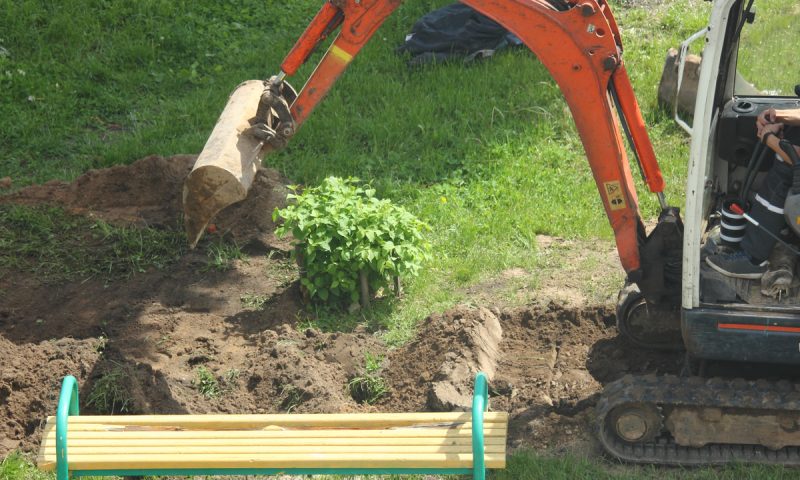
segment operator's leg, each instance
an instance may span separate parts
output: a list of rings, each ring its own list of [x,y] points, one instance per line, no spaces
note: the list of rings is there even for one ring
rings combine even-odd
[[[749,213],[760,225],[774,234],[780,236],[782,231],[786,226],[783,207],[791,184],[792,174],[791,166],[777,159],[769,171],[765,180],[757,192],[752,206]],[[748,223],[742,243],[742,249],[749,254],[753,261],[759,263],[768,259],[776,240],[763,230]]]
[[[762,229],[748,222],[745,232],[745,236],[742,241],[741,249],[729,254],[720,254],[712,255],[706,258],[708,265],[719,272],[731,277],[751,279],[760,279],[767,270],[767,261],[776,242],[774,238]],[[777,158],[766,178],[758,190],[749,214],[756,221],[765,229],[774,234],[780,236],[782,231],[786,226],[783,213],[783,207],[791,184],[792,174],[791,167]]]

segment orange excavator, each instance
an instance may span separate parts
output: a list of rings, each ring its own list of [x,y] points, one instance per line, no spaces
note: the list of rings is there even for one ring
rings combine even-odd
[[[573,115],[615,236],[623,268],[635,281],[644,275],[639,252],[644,230],[638,211],[638,202],[621,134],[615,116],[615,103],[619,110],[619,117],[630,136],[648,187],[658,195],[663,207],[667,207],[663,194],[664,182],[622,59],[622,45],[617,25],[606,1],[583,2],[579,5],[561,2],[514,0],[465,0],[466,4],[493,19],[518,36],[537,56],[560,86]],[[262,85],[245,83],[233,94],[224,114],[234,113],[220,120],[186,185],[184,192],[187,233],[192,244],[196,243],[209,221],[221,208],[244,197],[254,174],[254,167],[265,152],[285,145],[388,16],[401,4],[401,0],[332,0],[324,4],[281,65],[281,72]],[[339,32],[303,88],[296,94],[287,81],[325,39],[338,28]],[[219,171],[220,157],[229,158],[231,177]],[[247,132],[243,142],[237,131]],[[240,122],[245,117],[250,125]]]
[[[596,406],[599,439],[609,453],[625,461],[687,465],[726,463],[732,461],[800,464],[800,390],[789,383],[703,377],[704,369],[695,367],[711,360],[800,364],[800,286],[777,301],[759,297],[751,280],[727,279],[707,268],[703,258],[719,249],[719,209],[725,198],[735,195],[746,200],[753,196],[746,188],[764,178],[765,163],[746,160],[759,149],[754,139],[756,115],[767,108],[797,105],[792,98],[737,90],[737,60],[743,28],[755,20],[754,0],[714,0],[708,25],[682,45],[681,58],[685,57],[690,41],[706,39],[692,126],[678,121],[692,136],[684,222],[664,197],[664,181],[625,67],[620,31],[606,0],[461,0],[515,34],[539,59],[559,86],[572,114],[615,238],[619,256],[628,280],[620,295],[617,312],[618,329],[636,345],[651,348],[685,348],[688,360],[685,377],[627,377],[607,385]],[[401,4],[401,0],[327,0],[280,66],[280,72],[266,81],[246,81],[235,90],[183,188],[187,238],[194,247],[211,219],[223,208],[245,198],[264,154],[285,146],[387,17]],[[657,226],[647,235],[641,217],[625,144],[626,138],[648,189],[657,196],[662,210]],[[329,36],[334,40],[299,93],[287,82]],[[679,59],[679,89],[684,65]]]

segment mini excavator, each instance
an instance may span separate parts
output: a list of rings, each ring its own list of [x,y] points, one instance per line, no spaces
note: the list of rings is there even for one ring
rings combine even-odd
[[[770,95],[737,88],[737,63],[743,31],[757,23],[754,4],[781,0],[714,0],[708,25],[681,45],[677,90],[681,88],[685,58],[692,41],[705,40],[692,126],[675,111],[675,119],[691,136],[684,220],[664,196],[665,184],[625,67],[620,31],[606,0],[461,0],[515,34],[538,58],[559,86],[572,114],[614,235],[627,282],[619,296],[616,321],[620,333],[638,346],[657,349],[684,348],[688,359],[685,376],[629,376],[607,385],[596,406],[599,439],[609,454],[630,462],[682,465],[721,464],[735,461],[800,465],[800,387],[786,381],[735,379],[703,376],[702,362],[715,361],[800,365],[800,283],[779,299],[762,296],[755,281],[727,278],[708,268],[703,258],[719,250],[720,208],[727,197],[749,197],[743,186],[762,181],[768,164],[750,161],[758,147],[755,131],[756,116],[764,109],[800,107],[797,97],[774,89]],[[266,81],[252,80],[235,89],[184,186],[183,196],[188,242],[194,247],[212,218],[225,207],[245,198],[264,154],[284,147],[386,18],[403,2],[399,0],[327,0],[280,66],[280,72]],[[625,146],[627,142],[648,188],[657,198],[662,209],[657,224],[648,235],[643,224]],[[287,82],[329,36],[333,40],[299,93]],[[785,1],[787,14],[793,7]]]

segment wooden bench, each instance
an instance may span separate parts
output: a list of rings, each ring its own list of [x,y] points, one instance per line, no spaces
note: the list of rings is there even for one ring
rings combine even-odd
[[[130,416],[79,416],[77,380],[71,376],[64,378],[56,417],[48,417],[37,462],[40,469],[57,471],[57,480],[66,480],[71,476],[233,475],[320,474],[472,474],[475,479],[484,479],[486,468],[504,468],[508,414],[487,412],[488,397],[486,376],[480,372],[476,377],[472,412],[391,414],[269,415],[152,415]]]

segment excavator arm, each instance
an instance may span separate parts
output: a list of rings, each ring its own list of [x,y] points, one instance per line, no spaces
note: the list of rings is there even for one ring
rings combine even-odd
[[[647,241],[638,208],[638,201],[621,131],[628,136],[648,188],[657,195],[663,209],[668,208],[663,196],[664,182],[622,59],[622,45],[618,27],[606,0],[496,0],[461,0],[466,4],[496,21],[521,39],[548,70],[559,86],[571,111],[607,215],[613,230],[621,262],[631,281],[641,282],[644,276],[640,251]],[[263,151],[284,145],[302,124],[386,18],[401,4],[401,0],[329,0],[322,7],[281,65],[281,73],[268,80],[249,131],[256,130],[261,134],[246,151]],[[188,236],[195,244],[208,222],[219,210],[220,202],[208,202],[209,197],[220,198],[201,170],[201,158],[187,181],[184,191]],[[338,33],[304,86],[294,98],[294,91],[285,86],[285,78],[292,76],[322,42],[338,28]],[[291,96],[290,102],[281,96]],[[250,161],[257,162],[259,155]]]

